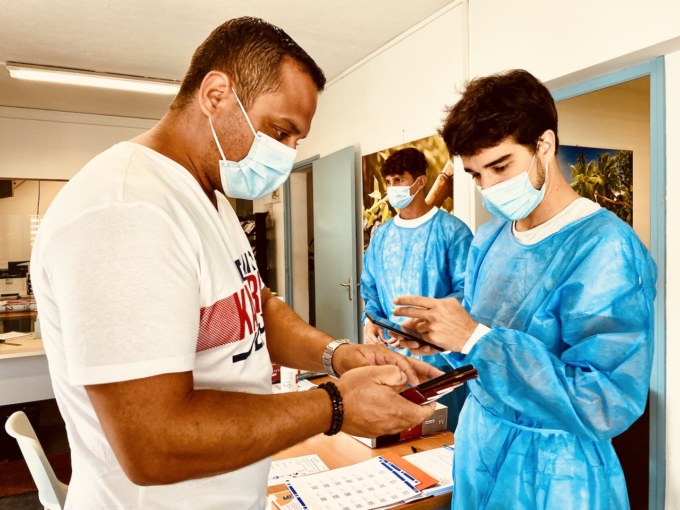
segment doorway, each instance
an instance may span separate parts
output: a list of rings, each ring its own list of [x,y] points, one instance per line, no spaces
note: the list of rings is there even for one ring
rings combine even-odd
[[[303,319],[307,313],[309,323],[336,338],[346,338],[354,340],[358,339],[358,292],[356,250],[356,197],[354,159],[354,148],[350,146],[320,158],[315,157],[298,164],[284,187],[284,201],[286,268],[286,301]]]
[[[315,301],[314,224],[313,167],[308,161],[296,167],[284,187],[284,194],[286,262],[286,301],[297,314],[312,326],[316,325]]]
[[[582,171],[591,148],[608,157],[597,156],[591,167],[599,172],[615,158],[631,158],[631,173],[617,182],[615,191],[598,189],[597,201],[630,223],[644,244],[649,248],[658,268],[654,342],[655,350],[649,397],[644,414],[625,432],[612,441],[622,464],[627,483],[631,509],[662,509],[664,505],[665,479],[665,202],[664,87],[663,58],[659,59],[553,92],[560,121],[560,147],[571,148],[584,157],[572,166],[566,165],[576,180]]]

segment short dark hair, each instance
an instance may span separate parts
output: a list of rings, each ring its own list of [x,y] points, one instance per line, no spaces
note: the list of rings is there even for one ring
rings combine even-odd
[[[308,73],[320,92],[325,87],[326,79],[324,73],[312,58],[283,30],[261,19],[252,17],[241,17],[227,21],[215,29],[195,51],[179,92],[172,104],[171,109],[181,109],[187,105],[207,74],[212,70],[219,70],[229,75],[244,106],[250,106],[255,99],[262,94],[275,91],[279,87],[281,65],[286,58],[290,58]]]
[[[383,164],[381,170],[381,174],[385,177],[389,175],[401,175],[405,172],[409,172],[415,179],[422,175],[426,175],[426,171],[428,164],[423,153],[417,149],[411,147],[398,150],[391,154]]]
[[[537,79],[525,70],[517,69],[502,73],[474,79],[468,83],[460,100],[447,110],[447,116],[443,126],[439,131],[451,155],[472,156],[487,148],[493,147],[509,138],[526,147],[533,152],[541,134],[549,129],[555,132],[556,139],[555,154],[559,148],[557,111],[550,91]]]

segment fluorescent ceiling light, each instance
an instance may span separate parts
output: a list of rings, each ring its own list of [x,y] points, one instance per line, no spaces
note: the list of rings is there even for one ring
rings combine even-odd
[[[97,73],[72,69],[40,66],[7,62],[6,67],[12,78],[55,83],[103,88],[139,92],[174,95],[178,92],[180,84],[178,82],[123,75]]]

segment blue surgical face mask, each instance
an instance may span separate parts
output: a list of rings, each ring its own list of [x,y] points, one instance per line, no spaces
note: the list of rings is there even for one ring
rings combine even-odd
[[[410,186],[388,186],[386,191],[389,203],[396,209],[402,209],[407,207],[412,201],[419,190],[418,189],[414,195],[409,194],[411,189],[417,182],[417,180]]]
[[[548,169],[546,166],[546,179],[542,187],[537,190],[532,184],[529,177],[529,171],[533,165],[536,158],[535,152],[528,169],[512,178],[484,189],[477,187],[482,197],[484,207],[495,217],[508,221],[516,221],[527,217],[541,202],[545,194],[548,173]]]
[[[221,181],[225,195],[230,197],[251,200],[263,197],[280,187],[290,175],[295,161],[297,151],[268,136],[260,131],[256,132],[240,100],[233,89],[232,90],[255,138],[251,147],[245,158],[238,162],[227,160],[219,142],[210,117],[208,118],[213,135],[222,158],[219,163]]]

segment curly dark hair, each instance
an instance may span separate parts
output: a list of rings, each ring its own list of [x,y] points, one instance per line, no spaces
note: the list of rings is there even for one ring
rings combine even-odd
[[[393,153],[389,156],[382,166],[381,170],[381,174],[385,177],[389,175],[402,175],[407,170],[415,179],[422,175],[426,175],[426,171],[428,164],[425,157],[422,152],[415,148],[404,148]]]
[[[468,83],[459,101],[447,110],[447,116],[443,125],[439,131],[451,155],[472,156],[487,148],[493,147],[509,138],[533,151],[542,133],[549,129],[555,132],[556,139],[555,154],[559,149],[557,112],[553,98],[548,89],[537,79],[525,70],[517,69],[502,73],[474,79]]]
[[[261,19],[252,17],[241,17],[229,20],[216,28],[194,52],[189,68],[182,82],[180,90],[172,104],[171,109],[180,110],[186,106],[200,86],[205,75],[212,70],[217,70],[227,73],[234,83],[243,104],[247,108],[261,94],[275,91],[279,87],[281,65],[285,58],[290,58],[309,74],[320,92],[324,89],[326,81],[324,73],[312,58],[283,30]]]

